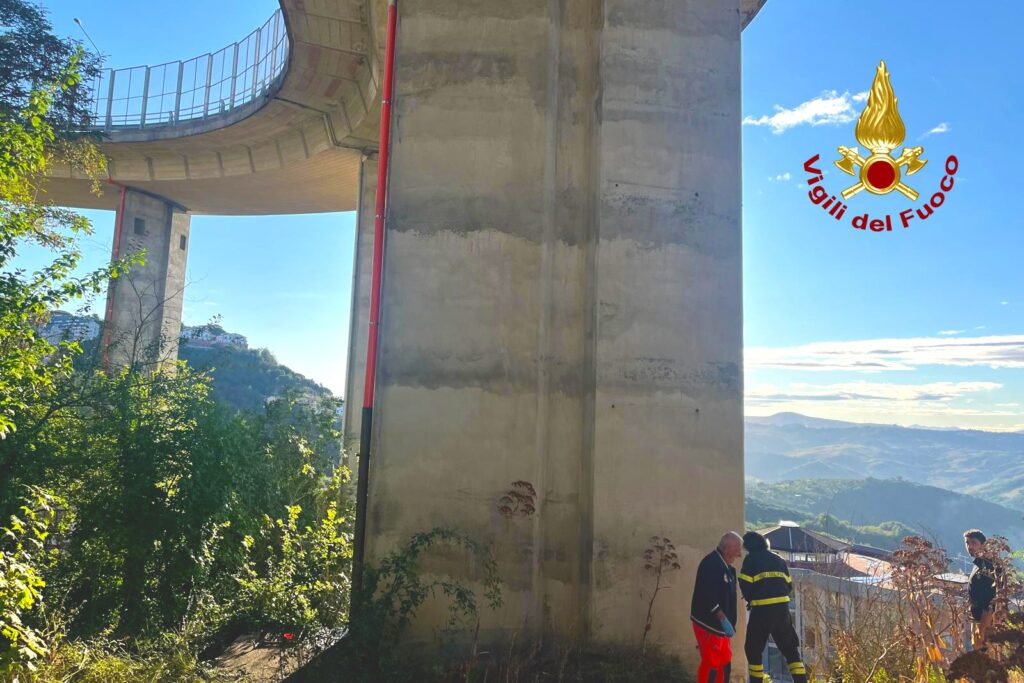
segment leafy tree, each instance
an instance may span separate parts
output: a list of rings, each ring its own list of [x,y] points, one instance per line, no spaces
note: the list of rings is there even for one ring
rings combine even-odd
[[[109,277],[115,276],[127,263],[115,264],[82,277],[73,277],[80,258],[76,238],[92,231],[88,222],[83,216],[38,201],[40,190],[56,151],[50,146],[57,134],[47,117],[56,93],[65,93],[79,82],[78,68],[81,55],[75,55],[57,83],[31,93],[25,108],[12,115],[0,111],[0,439],[17,428],[18,414],[26,411],[54,386],[55,381],[71,373],[70,357],[81,349],[75,344],[62,344],[57,349],[39,335],[37,328],[51,310],[88,295],[98,293]],[[19,247],[27,243],[35,243],[53,249],[54,261],[38,272],[30,273],[13,265]],[[95,175],[103,165],[97,151],[86,140],[64,146],[68,150],[74,149],[75,163]],[[12,453],[0,460],[0,478],[10,470]]]
[[[25,110],[31,108],[35,93],[65,80],[67,64],[77,63],[78,72],[87,83],[100,72],[100,60],[98,56],[85,53],[78,42],[55,35],[43,9],[39,5],[21,0],[0,0],[0,24],[3,28],[0,38],[0,118],[15,119]],[[85,85],[78,79],[54,95],[51,107],[38,115],[44,118],[59,138],[71,137],[84,130],[89,122],[90,98]]]
[[[214,401],[210,394],[210,379],[181,363],[170,372],[83,373],[63,381],[59,393],[63,407],[39,429],[20,431],[0,445],[0,450],[34,448],[33,457],[18,461],[8,487],[43,480],[66,495],[70,528],[51,578],[51,594],[66,601],[73,635],[88,635],[110,630],[131,635],[180,627],[200,607],[224,611],[249,609],[235,598],[242,578],[254,586],[269,576],[281,592],[301,592],[312,586],[311,614],[324,616],[328,584],[347,596],[347,530],[351,526],[350,501],[340,467],[333,403],[310,406],[286,397],[271,403],[263,414],[238,413]],[[285,527],[271,522],[291,506],[296,510]],[[262,539],[257,548],[246,547],[245,538]],[[318,554],[329,553],[332,561],[319,565]],[[281,550],[290,543],[302,556]],[[241,615],[248,624],[259,620]]]
[[[42,636],[27,623],[24,617],[35,607],[41,596],[41,591],[45,583],[39,571],[40,557],[45,551],[44,544],[55,516],[56,501],[41,489],[30,489],[18,515],[12,515],[8,526],[0,529],[0,674],[7,674],[24,667],[33,668],[35,660],[44,653],[46,646]]]

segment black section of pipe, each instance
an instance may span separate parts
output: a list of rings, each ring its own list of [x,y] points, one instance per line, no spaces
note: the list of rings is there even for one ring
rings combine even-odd
[[[352,573],[352,584],[350,621],[358,608],[358,604],[362,591],[363,568],[365,555],[366,535],[366,517],[368,493],[368,479],[373,407],[363,407],[361,417],[360,444],[358,459],[358,469],[356,493],[356,513],[354,537]]]

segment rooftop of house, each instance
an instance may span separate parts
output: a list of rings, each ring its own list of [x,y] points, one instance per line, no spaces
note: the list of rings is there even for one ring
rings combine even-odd
[[[778,525],[758,530],[759,533],[767,538],[773,551],[814,554],[836,554],[841,553],[854,554],[885,561],[892,556],[891,551],[860,544],[846,542],[822,533],[803,528],[793,522],[780,521]]]
[[[779,525],[759,530],[760,534],[768,540],[772,549],[776,551],[819,554],[826,553],[836,553],[849,547],[849,544],[820,533],[808,530],[791,523],[781,522]]]

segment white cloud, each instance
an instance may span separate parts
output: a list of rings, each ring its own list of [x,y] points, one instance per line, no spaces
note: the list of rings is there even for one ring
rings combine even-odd
[[[915,384],[904,384],[881,382],[854,381],[826,384],[792,383],[781,386],[770,384],[755,384],[747,387],[745,407],[747,415],[768,415],[787,410],[813,416],[855,422],[970,428],[1000,431],[1013,431],[1020,428],[1023,415],[1019,404],[999,403],[989,407],[984,399],[1003,387],[1000,383],[976,381],[953,382],[945,381]]]
[[[1008,301],[1002,300],[1004,301],[1000,301],[1000,304],[1005,306],[1006,305],[1010,304],[1009,303]]]
[[[944,335],[956,335],[961,333],[966,330],[940,330],[937,334]]]
[[[852,101],[857,102],[865,102],[868,98],[868,91],[864,91],[851,96]]]
[[[922,135],[921,138],[927,137],[931,135],[938,134],[946,133],[951,129],[949,124],[946,122],[942,122],[937,125]]]
[[[768,180],[773,181],[783,182],[791,180],[791,175],[788,171],[784,173],[780,174],[773,177],[769,175]]]
[[[784,390],[772,385],[756,385],[746,392],[747,400],[755,402],[776,401],[891,401],[908,402],[931,401],[949,401],[969,394],[1000,389],[1003,385],[992,382],[935,382],[923,384],[902,384],[883,382],[854,381],[822,385],[796,382],[788,384]]]
[[[743,125],[770,126],[774,134],[780,134],[790,128],[805,124],[815,126],[828,124],[833,125],[845,124],[854,121],[858,115],[853,106],[853,102],[860,102],[867,98],[867,92],[851,95],[848,91],[841,94],[833,90],[824,92],[818,97],[804,102],[790,109],[775,105],[775,114],[756,117],[747,115],[743,120]]]
[[[872,373],[887,371],[908,371],[920,366],[932,365],[965,367],[1024,368],[1024,335],[1001,335],[1003,336],[898,338],[833,342],[820,342],[788,347],[752,347],[744,350],[747,368],[775,368],[797,370],[835,370]]]

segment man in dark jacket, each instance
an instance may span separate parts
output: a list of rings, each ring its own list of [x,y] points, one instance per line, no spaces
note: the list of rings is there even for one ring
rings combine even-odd
[[[735,634],[737,611],[736,569],[731,565],[741,556],[742,539],[736,532],[729,532],[722,537],[716,549],[703,558],[698,567],[691,605],[691,619],[701,658],[701,663],[698,672],[698,683],[730,683],[732,651],[729,639]]]
[[[994,599],[996,595],[995,578],[995,569],[992,561],[983,556],[983,551],[987,538],[979,529],[971,529],[964,533],[966,549],[973,558],[974,567],[969,577],[969,597],[971,617],[975,624],[974,647],[985,651],[987,634],[994,617]]]
[[[741,592],[750,609],[745,645],[745,652],[748,662],[750,683],[763,683],[767,678],[763,664],[763,654],[770,635],[786,660],[794,683],[807,683],[806,670],[801,658],[799,638],[793,625],[789,609],[792,581],[787,565],[783,559],[770,551],[767,539],[755,532],[749,532],[743,536],[743,546],[748,552],[739,574]]]

